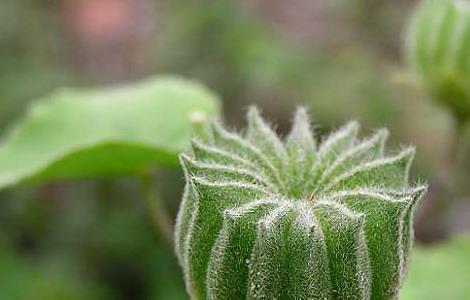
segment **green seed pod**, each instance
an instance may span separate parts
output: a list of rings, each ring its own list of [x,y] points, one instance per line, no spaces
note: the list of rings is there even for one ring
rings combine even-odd
[[[426,186],[408,187],[408,170],[415,151],[410,147],[390,157],[384,155],[384,145],[388,135],[388,130],[380,130],[364,140],[357,138],[359,124],[352,122],[330,135],[317,147],[306,111],[300,108],[296,113],[293,128],[285,140],[281,141],[260,116],[256,108],[250,108],[248,115],[248,128],[242,136],[228,131],[217,123],[213,124],[210,136],[204,142],[193,140],[191,152],[180,156],[187,183],[177,220],[175,237],[177,255],[184,272],[187,289],[193,299],[392,299],[396,297],[403,280],[413,239],[412,226],[413,212],[416,204],[426,190]]]
[[[461,122],[466,121],[470,116],[470,3],[462,0],[422,0],[412,17],[408,32],[406,44],[406,53],[410,63],[425,87],[431,95],[433,99],[449,108]]]

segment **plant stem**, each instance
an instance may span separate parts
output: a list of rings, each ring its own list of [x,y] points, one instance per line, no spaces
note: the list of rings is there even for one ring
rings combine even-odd
[[[155,179],[152,172],[149,171],[142,175],[141,181],[142,185],[142,188],[147,206],[153,224],[158,234],[162,236],[171,248],[173,245],[173,228],[172,221],[158,192]]]
[[[456,121],[450,145],[440,165],[440,170],[431,183],[431,189],[421,210],[422,212],[416,221],[417,235],[422,242],[431,242],[445,237],[449,234],[447,226],[446,216],[449,210],[456,200],[456,183],[454,179],[458,170],[459,151],[461,144],[461,138],[463,134],[464,123],[457,118],[455,118]],[[436,224],[439,224],[440,232],[436,230]]]

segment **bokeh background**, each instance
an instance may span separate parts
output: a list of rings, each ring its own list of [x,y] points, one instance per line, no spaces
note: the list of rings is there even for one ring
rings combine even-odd
[[[0,0],[0,133],[22,114],[30,102],[61,86],[105,86],[138,80],[154,74],[177,74],[203,82],[222,97],[225,120],[232,128],[241,128],[247,104],[258,104],[267,118],[278,124],[280,135],[288,130],[295,106],[304,105],[310,109],[319,136],[350,119],[360,120],[366,133],[383,126],[391,129],[391,148],[411,144],[417,145],[417,157],[412,170],[413,180],[428,179],[431,185],[429,194],[421,206],[416,222],[417,242],[427,248],[470,230],[470,157],[470,133],[467,129],[457,139],[453,118],[446,110],[433,104],[410,76],[403,52],[404,30],[416,1],[406,0],[237,0],[99,0]],[[172,250],[152,225],[136,177],[50,183],[46,185],[13,188],[0,192],[0,299],[187,299],[181,273]],[[171,217],[175,216],[181,197],[183,178],[180,169],[160,169],[158,173],[160,192]]]

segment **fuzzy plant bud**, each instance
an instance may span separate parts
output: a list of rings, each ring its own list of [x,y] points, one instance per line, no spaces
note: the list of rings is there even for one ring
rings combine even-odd
[[[177,256],[183,269],[188,292],[192,299],[390,299],[396,298],[406,272],[413,236],[412,223],[414,209],[427,187],[408,185],[408,172],[414,153],[413,148],[407,148],[396,154],[389,156],[384,153],[384,146],[389,132],[381,129],[365,139],[358,138],[359,124],[351,122],[330,135],[317,146],[306,110],[301,108],[296,112],[293,127],[289,135],[282,141],[261,117],[256,107],[248,111],[248,128],[242,135],[226,130],[218,122],[212,125],[210,134],[203,140],[193,140],[191,150],[181,156],[181,162],[185,171],[186,187],[177,219],[175,238]]]
[[[422,0],[413,14],[407,34],[406,47],[407,56],[412,67],[422,84],[434,100],[447,107],[452,111],[459,121],[463,122],[470,118],[470,2],[466,0]]]

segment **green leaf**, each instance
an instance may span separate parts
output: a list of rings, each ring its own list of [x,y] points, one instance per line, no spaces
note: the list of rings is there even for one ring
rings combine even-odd
[[[403,288],[400,294],[400,300],[406,300],[423,299],[430,300],[453,299],[470,299],[470,285],[468,284],[470,271],[470,236],[461,236],[440,245],[428,248],[418,247],[414,252],[411,258],[411,263],[408,275]]]
[[[134,174],[139,174],[151,165],[174,165],[178,163],[177,155],[187,147],[191,130],[191,118],[204,116],[208,119],[215,117],[219,111],[218,101],[212,93],[200,85],[173,77],[158,77],[134,84],[104,89],[62,89],[40,100],[30,108],[25,118],[16,123],[8,132],[0,145],[0,188],[26,182],[42,182],[51,180]]]
[[[41,299],[56,300],[67,299],[71,300],[108,299],[113,299],[111,291],[90,278],[85,278],[81,277],[76,264],[71,260],[64,257],[52,257],[40,260],[25,256],[18,255],[15,249],[0,241],[0,299]]]

